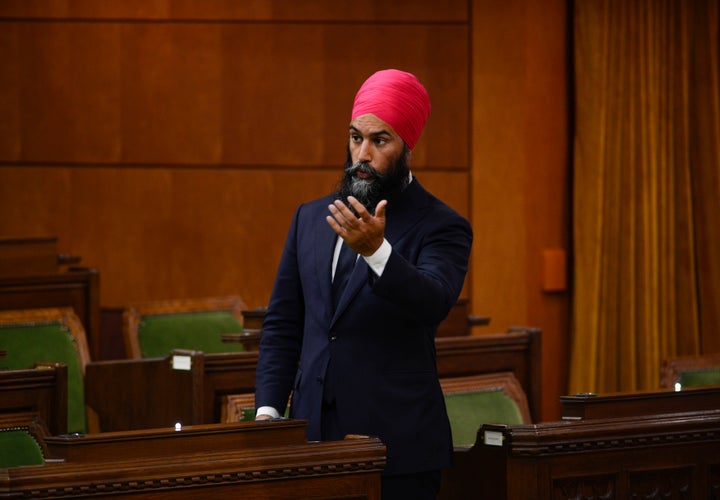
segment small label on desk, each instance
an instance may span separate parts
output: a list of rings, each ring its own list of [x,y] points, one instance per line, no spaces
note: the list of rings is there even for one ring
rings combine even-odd
[[[484,444],[490,446],[503,446],[503,435],[501,432],[493,431],[484,431]]]
[[[172,358],[172,365],[173,369],[177,370],[181,370],[190,371],[191,369],[191,356],[175,355]]]

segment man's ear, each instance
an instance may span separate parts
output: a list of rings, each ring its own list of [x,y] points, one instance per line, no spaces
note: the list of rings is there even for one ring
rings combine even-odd
[[[405,155],[405,160],[408,165],[410,165],[411,162],[413,157],[413,151],[408,148],[406,148]]]

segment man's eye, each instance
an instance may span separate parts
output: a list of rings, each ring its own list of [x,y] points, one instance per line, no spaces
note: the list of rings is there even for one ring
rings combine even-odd
[[[380,145],[382,145],[386,143],[386,139],[378,137],[378,138],[375,139],[375,144]]]
[[[356,135],[351,135],[350,137],[351,141],[356,142],[360,142],[362,140],[361,137],[360,137]]]

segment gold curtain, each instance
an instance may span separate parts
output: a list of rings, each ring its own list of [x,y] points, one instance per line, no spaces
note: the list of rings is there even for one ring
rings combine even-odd
[[[578,0],[574,4],[575,124],[573,179],[573,275],[572,338],[569,392],[606,392],[657,389],[662,358],[670,356],[720,351],[720,144],[719,13],[717,0]]]

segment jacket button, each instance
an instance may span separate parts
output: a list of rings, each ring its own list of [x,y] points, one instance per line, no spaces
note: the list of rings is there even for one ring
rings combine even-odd
[[[330,342],[335,342],[337,340],[337,336],[335,335],[331,335],[329,338]]]
[[[318,376],[317,378],[316,376],[316,382],[321,385],[322,385],[324,381],[322,377]]]

